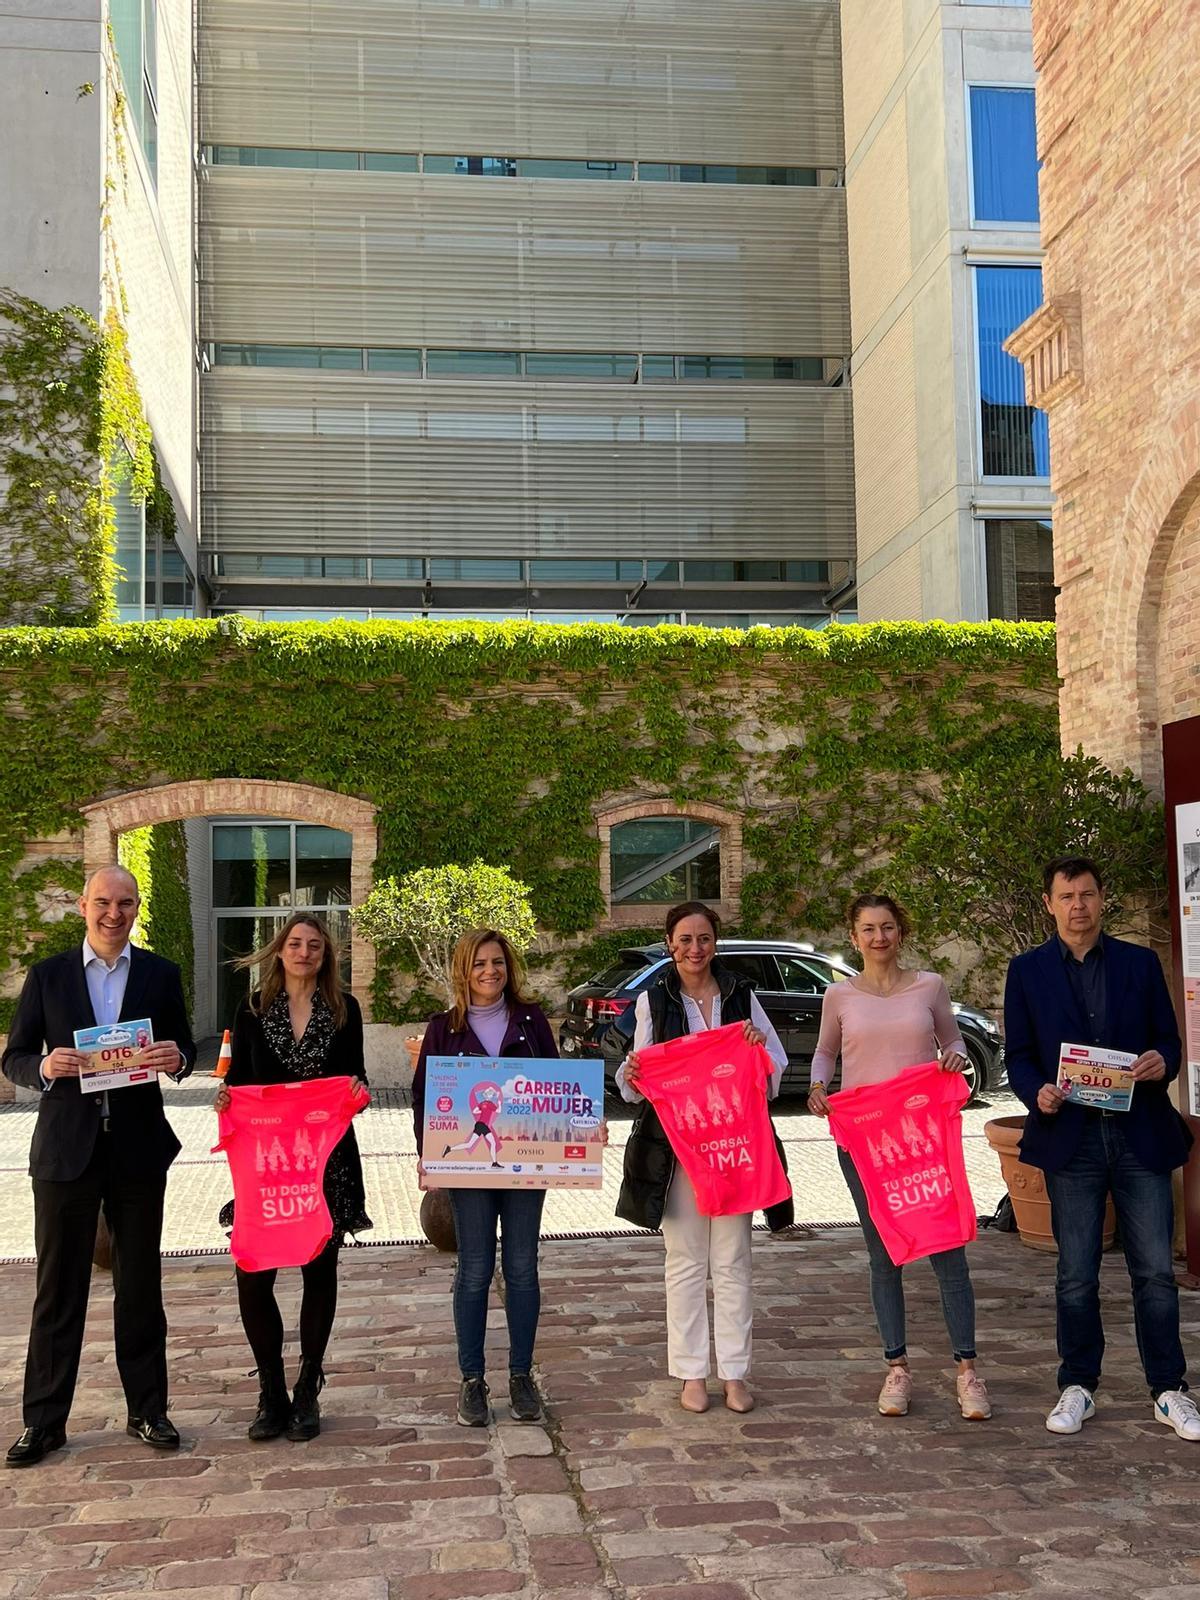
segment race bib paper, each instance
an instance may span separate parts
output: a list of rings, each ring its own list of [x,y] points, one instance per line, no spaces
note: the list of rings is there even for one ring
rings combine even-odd
[[[98,1093],[155,1081],[157,1075],[154,1069],[145,1064],[145,1052],[154,1043],[151,1019],[136,1019],[74,1031],[75,1048],[88,1056],[88,1062],[80,1071],[80,1088],[83,1093]]]
[[[598,1131],[603,1117],[603,1062],[434,1055],[427,1063],[422,1159],[426,1185],[431,1188],[472,1187],[534,1189],[561,1188],[601,1189],[603,1150]]]
[[[1138,1057],[1131,1054],[1094,1047],[1064,1043],[1061,1047],[1057,1085],[1071,1103],[1115,1112],[1129,1111],[1136,1080],[1128,1069]]]

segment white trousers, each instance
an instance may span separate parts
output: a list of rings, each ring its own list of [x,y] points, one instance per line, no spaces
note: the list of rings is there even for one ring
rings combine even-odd
[[[666,1248],[665,1275],[669,1373],[677,1379],[704,1379],[710,1374],[709,1331],[706,1290],[710,1271],[713,1285],[713,1323],[718,1377],[724,1380],[744,1379],[749,1373],[752,1343],[751,1214],[708,1218],[698,1213],[694,1190],[681,1165],[676,1165],[661,1226]]]

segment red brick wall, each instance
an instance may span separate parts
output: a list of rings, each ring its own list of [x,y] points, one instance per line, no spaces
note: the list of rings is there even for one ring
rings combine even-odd
[[[1200,713],[1200,226],[1200,5],[1168,5],[1162,0],[1033,0],[1034,46],[1039,75],[1038,106],[1045,297],[1050,310],[1079,306],[1080,336],[1071,342],[1070,373],[1049,395],[1059,613],[1062,737],[1067,750],[1078,744],[1114,766],[1130,765],[1154,787],[1161,783],[1160,722]],[[1036,350],[1026,365],[1033,382]]]

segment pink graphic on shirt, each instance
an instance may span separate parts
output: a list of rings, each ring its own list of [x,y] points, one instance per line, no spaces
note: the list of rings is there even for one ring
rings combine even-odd
[[[672,1148],[693,1186],[701,1216],[736,1215],[767,1208],[786,1198],[792,1191],[779,1159],[767,1107],[766,1090],[773,1064],[763,1046],[747,1044],[741,1022],[638,1050],[638,1085],[655,1109]]]
[[[942,1071],[937,1062],[911,1067],[884,1083],[867,1083],[829,1097],[830,1125],[837,1143],[850,1154],[867,1198],[869,1212],[893,1263],[899,1265],[964,1245],[976,1237],[975,1207],[966,1174],[962,1142],[961,1111],[970,1091],[960,1073]]]
[[[219,1114],[219,1140],[212,1150],[226,1153],[234,1185],[234,1222],[229,1248],[237,1265],[247,1271],[303,1265],[317,1257],[332,1237],[333,1226],[323,1187],[326,1162],[362,1105],[356,1080],[341,1076],[274,1085],[242,1085],[229,1088],[230,1105]]]

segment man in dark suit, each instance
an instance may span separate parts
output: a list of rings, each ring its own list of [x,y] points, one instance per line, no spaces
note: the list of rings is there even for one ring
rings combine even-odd
[[[97,1220],[102,1205],[113,1241],[114,1329],[116,1361],[128,1403],[127,1431],[157,1449],[177,1449],[180,1437],[167,1417],[166,1321],[162,1303],[160,1245],[167,1170],[181,1147],[164,1116],[159,1080],[100,1093],[83,1093],[78,1077],[88,1057],[75,1048],[74,1031],[121,1020],[151,1019],[154,1042],[145,1059],[154,1072],[178,1079],[189,1073],[196,1059],[178,967],[129,943],[139,904],[137,880],[116,865],[92,873],[78,905],[88,930],[82,947],[40,961],[30,969],[15,1013],[2,1065],[8,1079],[41,1094],[29,1161],[34,1200],[37,1279],[23,1391],[24,1431],[6,1454],[8,1467],[30,1466],[63,1445],[81,1355]]]
[[[1200,1413],[1188,1392],[1174,1271],[1172,1170],[1185,1162],[1192,1137],[1166,1092],[1180,1069],[1181,1045],[1175,1015],[1159,961],[1152,951],[1103,933],[1104,894],[1100,870],[1086,857],[1059,857],[1044,870],[1044,903],[1057,931],[1046,943],[1013,959],[1009,969],[1005,997],[1005,1034],[1010,1083],[1029,1110],[1021,1146],[1022,1161],[1042,1169],[1051,1202],[1053,1229],[1059,1252],[1056,1289],[1059,1399],[1046,1421],[1052,1433],[1076,1433],[1094,1414],[1093,1394],[1100,1378],[1104,1344],[1099,1294],[1103,1223],[1108,1194],[1112,1195],[1132,1286],[1138,1348],[1157,1416],[1183,1439],[1200,1441]],[[1071,1103],[1058,1085],[1060,1052],[1064,1044],[1088,1045],[1131,1054],[1135,1086],[1128,1111],[1108,1110]]]

